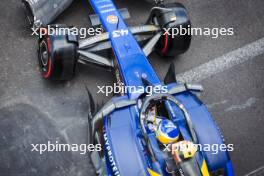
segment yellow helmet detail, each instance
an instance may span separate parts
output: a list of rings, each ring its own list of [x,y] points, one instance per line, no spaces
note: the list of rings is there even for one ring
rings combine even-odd
[[[167,119],[162,119],[158,125],[156,132],[156,137],[160,142],[164,144],[168,144],[176,142],[179,138],[179,130],[177,126],[171,121]]]

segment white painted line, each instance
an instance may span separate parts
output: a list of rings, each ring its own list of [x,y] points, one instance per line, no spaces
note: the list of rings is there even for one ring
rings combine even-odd
[[[252,106],[256,103],[258,99],[254,97],[252,97],[248,99],[245,103],[238,105],[232,105],[228,108],[223,111],[227,112],[239,110],[242,110],[248,108]]]
[[[246,176],[255,176],[253,175],[257,176],[260,176],[264,174],[264,166],[261,167],[245,175]]]
[[[219,105],[221,105],[225,104],[229,101],[227,100],[222,100],[224,101],[216,102],[215,102],[211,104],[206,105],[209,109]]]
[[[252,43],[245,45],[245,46],[230,52],[222,56],[208,62],[192,69],[183,73],[181,73],[176,76],[178,81],[181,82],[198,82],[211,76],[224,71],[234,66],[242,63],[264,53],[264,38],[262,38]]]

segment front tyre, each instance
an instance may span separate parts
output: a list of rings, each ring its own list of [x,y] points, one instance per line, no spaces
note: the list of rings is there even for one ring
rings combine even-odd
[[[156,9],[156,15],[154,12],[154,22],[157,23],[162,28],[163,34],[157,44],[155,50],[161,55],[165,57],[174,57],[181,54],[185,53],[189,48],[191,41],[191,35],[189,32],[191,28],[191,23],[186,9],[182,4],[178,3],[168,3],[170,4],[166,4],[162,7],[159,7],[159,9]]]
[[[45,30],[45,35],[39,39],[39,44],[38,57],[40,70],[42,75],[45,79],[54,80],[70,80],[74,76],[76,63],[77,63],[78,53],[77,54],[78,43],[77,36],[73,35],[69,32],[70,30],[59,30],[63,26],[51,26],[43,28],[40,28],[40,30]],[[59,31],[65,31],[58,34],[49,35],[48,28],[56,29]],[[70,29],[68,28],[64,27],[66,29]],[[42,33],[44,32],[39,32]]]

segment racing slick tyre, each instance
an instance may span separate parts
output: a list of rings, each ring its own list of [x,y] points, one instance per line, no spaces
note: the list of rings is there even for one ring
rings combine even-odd
[[[77,50],[78,46],[78,40],[76,35],[74,35],[70,32],[70,28],[59,25],[54,25],[38,29],[40,30],[40,34],[44,34],[44,36],[40,35],[39,42],[38,57],[40,69],[42,75],[45,79],[54,80],[67,80],[71,79],[74,75],[76,65],[78,56]],[[49,35],[49,30],[52,30],[62,31],[64,32],[56,32]],[[62,29],[64,30],[59,30]]]
[[[152,18],[156,18],[156,22],[161,28],[163,32],[163,34],[157,44],[155,50],[161,55],[165,57],[173,57],[177,55],[181,54],[187,51],[189,48],[191,41],[191,36],[188,31],[191,27],[191,25],[189,17],[187,13],[187,10],[182,4],[178,3],[168,3],[170,4],[165,4],[161,7],[156,8],[153,8]]]

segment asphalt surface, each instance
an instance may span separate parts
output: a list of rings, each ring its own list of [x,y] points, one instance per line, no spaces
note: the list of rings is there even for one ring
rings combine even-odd
[[[97,94],[97,85],[112,85],[114,79],[113,75],[102,69],[78,65],[76,77],[72,81],[61,83],[48,82],[42,79],[39,73],[36,54],[37,44],[36,37],[32,36],[27,24],[20,0],[3,0],[0,4],[0,126],[0,176],[44,175],[57,176],[65,175],[86,176],[91,175],[91,167],[87,155],[81,155],[77,152],[56,152],[40,154],[31,151],[31,144],[53,142],[58,141],[59,143],[80,144],[87,143],[87,94],[85,88],[87,86],[99,104],[106,101],[110,98],[102,94]],[[234,150],[231,154],[236,175],[241,176],[261,167],[264,165],[264,127],[264,51],[260,55],[252,57],[244,62],[220,72],[211,74],[207,77],[198,81],[205,86],[205,91],[200,97],[208,106],[210,111],[219,125],[226,139],[226,143],[234,144]],[[182,1],[188,9],[194,27],[234,27],[235,36],[224,36],[214,39],[209,36],[194,36],[190,49],[187,53],[174,59],[164,59],[155,54],[150,55],[150,61],[159,76],[163,79],[170,63],[174,62],[176,66],[176,73],[182,73],[264,37],[264,0],[258,0],[220,0],[206,1],[192,0],[188,1]],[[55,23],[64,23],[81,27],[89,27],[88,16],[92,11],[90,7],[86,6],[81,1],[77,1],[57,19]],[[132,16],[127,22],[131,25],[143,23],[147,19],[148,11],[151,7],[147,2],[131,0],[125,1],[116,1],[118,7],[128,7]]]

